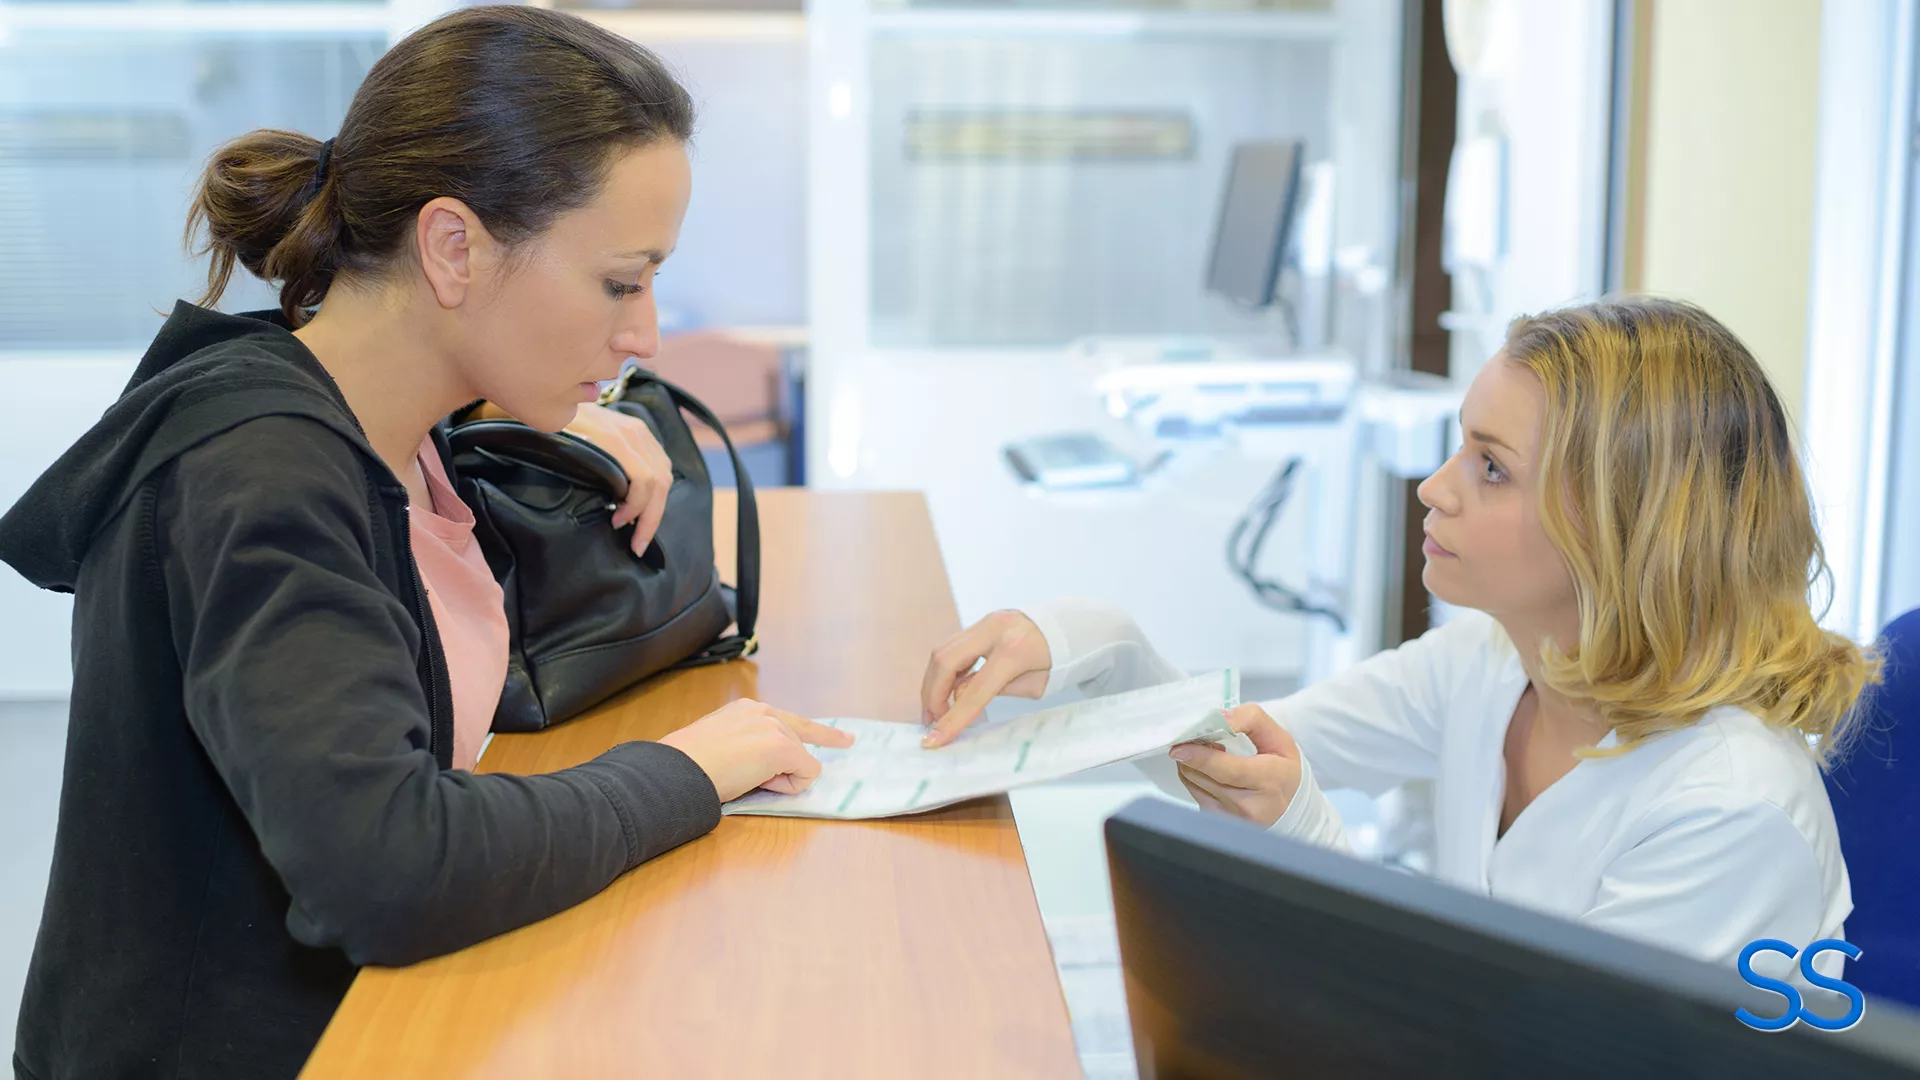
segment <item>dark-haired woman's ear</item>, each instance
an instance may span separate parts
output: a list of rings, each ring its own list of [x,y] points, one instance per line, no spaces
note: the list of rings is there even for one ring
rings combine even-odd
[[[430,201],[419,212],[416,223],[416,241],[420,265],[439,305],[446,309],[458,308],[464,301],[473,282],[476,247],[488,241],[484,227],[465,204],[456,199],[441,197]]]

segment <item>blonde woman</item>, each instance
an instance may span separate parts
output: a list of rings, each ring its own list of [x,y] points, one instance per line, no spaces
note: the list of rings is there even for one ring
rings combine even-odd
[[[1848,879],[1820,769],[1835,755],[1873,662],[1857,645],[1820,629],[1809,606],[1810,583],[1825,567],[1784,411],[1753,356],[1726,328],[1697,307],[1629,298],[1520,319],[1463,399],[1463,447],[1418,489],[1427,513],[1424,582],[1437,597],[1475,612],[1281,701],[1242,705],[1228,716],[1258,751],[1249,757],[1194,743],[1171,749],[1180,785],[1202,806],[1328,846],[1347,845],[1341,821],[1321,789],[1352,788],[1376,794],[1414,778],[1434,781],[1437,874],[1463,887],[1730,965],[1747,943],[1764,936],[1804,945],[1840,936],[1851,907]],[[995,612],[935,652],[922,687],[930,747],[948,743],[998,693],[1037,697],[1071,685],[1099,695],[1181,678],[1122,611],[1068,601],[1026,612]]]

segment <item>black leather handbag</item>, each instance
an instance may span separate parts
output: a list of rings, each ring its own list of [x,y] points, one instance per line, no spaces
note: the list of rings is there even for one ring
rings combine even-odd
[[[513,420],[489,419],[458,422],[448,432],[459,493],[476,517],[475,534],[503,591],[510,632],[509,670],[492,729],[504,732],[536,731],[577,715],[647,677],[669,669],[717,663],[754,653],[759,582],[759,530],[752,484],[721,423],[699,400],[641,368],[631,367],[599,402],[647,423],[673,464],[673,482],[659,532],[641,557],[630,551],[632,526],[614,530],[610,515],[628,492],[628,478],[615,459],[588,441],[566,433],[546,434]],[[738,493],[737,591],[721,583],[713,554],[713,483],[682,409],[720,434],[733,463]]]

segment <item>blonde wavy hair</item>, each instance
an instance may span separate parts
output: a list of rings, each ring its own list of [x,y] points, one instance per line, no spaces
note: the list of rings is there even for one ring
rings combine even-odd
[[[1594,707],[1616,733],[1618,748],[1589,756],[1619,754],[1658,734],[1687,727],[1712,708],[1729,704],[1748,710],[1771,726],[1811,736],[1823,767],[1838,759],[1849,739],[1862,689],[1878,678],[1878,659],[1853,641],[1820,628],[1811,605],[1814,586],[1830,578],[1784,409],[1753,354],[1724,326],[1697,306],[1666,300],[1631,296],[1519,318],[1510,325],[1504,353],[1534,373],[1545,392],[1539,480],[1541,524],[1570,569],[1580,617],[1579,643],[1571,650],[1545,649],[1543,675],[1554,690]]]

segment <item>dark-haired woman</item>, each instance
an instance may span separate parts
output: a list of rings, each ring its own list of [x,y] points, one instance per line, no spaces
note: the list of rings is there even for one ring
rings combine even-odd
[[[574,427],[658,478],[620,512],[644,540],[658,523],[666,474],[657,445],[589,407],[595,384],[658,344],[650,281],[675,244],[689,189],[690,100],[649,52],[570,16],[529,7],[465,9],[410,35],[374,66],[334,140],[258,131],[224,147],[209,164],[192,215],[213,257],[209,304],[237,263],[282,288],[279,312],[250,318],[179,304],[109,413],[0,522],[0,556],[40,586],[74,592],[74,694],[53,872],[19,1021],[14,1069],[21,1077],[293,1077],[362,964],[403,964],[463,947],[577,904],[635,865],[713,828],[721,802],[759,786],[798,791],[819,771],[803,742],[843,745],[841,734],[753,701],[737,701],[655,743],[627,743],[582,766],[543,776],[474,775],[471,767],[505,678],[505,613],[453,488],[437,421],[478,398],[543,431]]]

